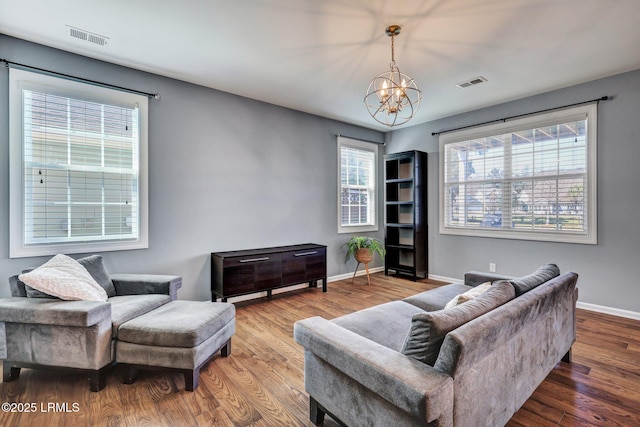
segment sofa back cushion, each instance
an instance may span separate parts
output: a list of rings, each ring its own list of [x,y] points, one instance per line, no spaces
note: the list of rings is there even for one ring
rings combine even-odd
[[[113,282],[105,266],[101,255],[91,255],[77,260],[89,273],[94,280],[104,289],[108,297],[116,296],[116,291]],[[17,297],[41,298],[60,299],[55,296],[42,292],[27,285],[19,279],[19,275],[14,275],[9,278],[10,287],[12,296]],[[22,274],[28,273],[34,270],[35,267],[23,269]]]
[[[10,276],[8,280],[9,280],[10,289],[12,297],[27,297],[25,285],[22,281],[20,281],[17,274],[16,275]]]
[[[105,291],[108,297],[116,296],[116,290],[109,274],[104,265],[103,260],[101,255],[92,255],[77,260],[89,273],[93,278]]]
[[[510,280],[516,292],[516,296],[519,296],[552,279],[560,275],[560,272],[558,266],[554,264],[545,264],[540,267],[533,273],[519,278]]]
[[[448,309],[416,314],[412,317],[412,324],[404,342],[402,353],[424,363],[433,366],[438,356],[442,344],[447,333],[509,301],[515,297],[514,287],[507,281],[499,281],[494,283],[488,291],[474,299],[467,302]]]
[[[48,294],[25,284],[26,296],[29,298],[40,298],[57,299],[61,299],[56,296]],[[29,271],[22,273],[25,274],[30,272],[34,270],[33,269],[29,269]],[[19,281],[23,284],[25,282]]]
[[[49,295],[65,300],[106,301],[107,297],[105,290],[96,282],[86,269],[77,261],[63,254],[58,254],[39,267],[27,273],[24,273],[19,276],[19,280],[34,289]],[[29,294],[29,288],[26,293]]]
[[[16,275],[16,279],[18,286],[23,289],[26,297],[31,298],[36,298],[61,299],[57,297],[38,290],[26,284],[18,278],[21,276]],[[33,271],[37,267],[30,267],[22,270],[22,275]]]

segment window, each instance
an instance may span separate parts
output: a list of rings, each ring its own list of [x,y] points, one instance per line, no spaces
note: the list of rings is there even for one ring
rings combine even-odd
[[[338,136],[338,168],[339,172],[338,181],[339,185],[338,192],[338,233],[347,233],[378,230],[377,215],[376,186],[377,178],[378,148],[377,144],[360,141]]]
[[[10,182],[10,257],[16,257],[144,248],[148,247],[147,240],[146,128],[148,101],[146,97],[18,69],[10,69],[10,153],[11,159]]]
[[[597,103],[511,121],[442,135],[440,139],[440,233],[447,234],[593,244],[597,243],[596,194],[596,121]]]

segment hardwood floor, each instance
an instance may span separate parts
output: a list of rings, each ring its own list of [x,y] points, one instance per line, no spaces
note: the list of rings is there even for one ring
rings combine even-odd
[[[157,371],[141,371],[136,384],[122,385],[117,366],[109,375],[106,388],[97,393],[91,393],[85,376],[57,371],[37,371],[23,369],[18,381],[0,384],[0,402],[35,403],[35,413],[0,412],[0,426],[202,426],[313,426],[308,419],[308,397],[303,388],[303,350],[292,338],[293,322],[313,315],[331,318],[377,304],[402,298],[442,284],[427,280],[415,282],[385,276],[379,273],[372,275],[372,286],[366,286],[366,278],[360,275],[352,286],[350,280],[329,283],[329,293],[322,293],[320,289],[304,289],[237,304],[237,332],[233,338],[232,355],[227,358],[216,357],[202,369],[199,388],[194,392],[186,392],[182,375]],[[573,348],[573,364],[560,363],[510,421],[508,426],[640,426],[640,322],[578,309],[578,338]],[[324,426],[335,427],[336,423],[327,416]]]

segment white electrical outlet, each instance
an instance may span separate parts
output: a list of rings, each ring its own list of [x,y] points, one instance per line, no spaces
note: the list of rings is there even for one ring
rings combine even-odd
[[[496,263],[489,263],[489,271],[495,273],[496,271]]]

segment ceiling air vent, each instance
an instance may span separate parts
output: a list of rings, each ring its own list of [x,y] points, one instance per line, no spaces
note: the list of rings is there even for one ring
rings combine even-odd
[[[487,81],[484,77],[480,76],[474,78],[458,84],[456,86],[460,88],[465,88],[482,83]]]
[[[78,39],[93,43],[98,45],[103,46],[107,45],[108,37],[106,37],[67,25],[68,30],[70,36]]]

